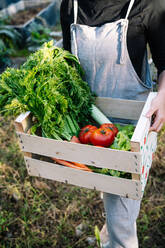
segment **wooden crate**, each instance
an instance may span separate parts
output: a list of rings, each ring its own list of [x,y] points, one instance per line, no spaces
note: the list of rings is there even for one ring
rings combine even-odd
[[[138,199],[142,198],[152,161],[153,154],[156,150],[157,136],[156,132],[149,132],[150,120],[144,116],[147,111],[148,111],[150,104],[156,93],[150,93],[147,99],[146,103],[139,101],[125,100],[109,98],[98,97],[95,104],[108,116],[127,119],[138,120],[131,142],[131,151],[122,151],[88,145],[67,142],[31,135],[27,132],[32,125],[32,116],[30,112],[21,115],[16,119],[15,124],[20,143],[20,147],[24,153],[25,162],[29,175],[63,182],[104,192],[111,193],[134,199]],[[33,154],[36,154],[48,157],[54,157],[69,161],[73,161],[99,167],[112,169],[132,173],[132,179],[119,178],[101,174],[77,170],[63,166],[36,158]]]

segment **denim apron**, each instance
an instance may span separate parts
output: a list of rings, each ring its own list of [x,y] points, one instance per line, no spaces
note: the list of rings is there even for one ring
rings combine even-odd
[[[145,100],[152,86],[147,56],[144,57],[143,73],[142,77],[144,81],[141,80],[137,74],[133,66],[128,53],[127,44],[128,17],[135,0],[131,0],[127,13],[125,18],[111,23],[107,23],[98,27],[89,27],[91,26],[77,24],[78,5],[78,1],[74,0],[74,22],[71,26],[71,49],[73,54],[77,56],[85,72],[85,78],[93,92],[95,92],[97,96],[108,97],[121,98],[139,100]]]
[[[104,25],[96,27],[92,27],[85,25],[77,24],[78,8],[78,0],[74,0],[74,22],[71,26],[71,50],[73,54],[77,56],[85,73],[85,79],[88,83],[92,91],[96,93],[97,96],[105,97],[109,97],[138,100],[146,100],[149,93],[152,88],[152,84],[147,56],[147,52],[144,59],[142,75],[143,82],[137,74],[133,66],[128,53],[127,44],[127,34],[129,19],[128,21],[129,14],[134,4],[135,0],[131,0],[125,18],[114,22],[104,24]],[[115,248],[138,248],[138,243],[136,229],[136,219],[139,213],[140,207],[140,201],[125,198],[115,195],[104,193],[104,205],[106,213],[106,218],[109,237],[109,242],[106,247]]]

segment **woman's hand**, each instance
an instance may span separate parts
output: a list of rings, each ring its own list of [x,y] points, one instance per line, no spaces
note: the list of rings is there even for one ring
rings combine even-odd
[[[154,131],[159,132],[165,123],[165,71],[163,71],[160,75],[158,80],[159,88],[157,96],[154,98],[151,104],[150,110],[147,112],[146,117],[151,118],[154,113],[155,117],[152,126],[150,127],[150,131]]]
[[[150,127],[150,131],[154,131],[159,132],[165,123],[165,91],[159,91],[157,95],[153,100],[151,104],[150,110],[147,112],[146,117],[151,118],[154,113],[155,117],[152,126]]]

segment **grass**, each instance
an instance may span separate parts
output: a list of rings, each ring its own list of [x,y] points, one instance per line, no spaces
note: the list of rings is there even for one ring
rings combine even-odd
[[[5,118],[0,116],[0,212],[0,248],[44,248],[48,247],[53,248],[91,248],[95,246],[89,246],[85,239],[89,236],[94,236],[96,225],[100,230],[105,220],[102,216],[103,206],[99,192],[71,186],[65,184],[28,176],[26,170],[22,154],[19,148],[18,141],[14,130],[13,119],[8,117]],[[165,207],[164,184],[165,175],[164,171],[165,165],[165,127],[160,134],[158,148],[154,160],[149,179],[141,207],[140,215],[138,219],[138,233],[140,248],[163,248],[165,241],[164,232],[165,234]],[[88,226],[80,238],[76,237],[75,232],[75,226],[83,222]]]

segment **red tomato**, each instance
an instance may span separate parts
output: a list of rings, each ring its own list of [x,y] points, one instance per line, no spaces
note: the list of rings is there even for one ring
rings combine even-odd
[[[108,147],[114,142],[115,136],[112,130],[111,130],[107,128],[99,128],[95,130],[91,135],[90,140],[93,145],[98,146]]]
[[[92,125],[88,124],[90,125],[87,125],[82,128],[81,127],[81,131],[85,129],[90,129],[88,130],[92,129],[94,129],[92,128],[97,126]]]
[[[111,129],[114,133],[115,137],[117,135],[118,131],[118,129],[114,124],[110,123],[105,123],[101,125],[100,128],[107,128]]]
[[[98,128],[96,126],[88,125],[84,127],[80,130],[79,137],[80,142],[84,144],[89,144],[90,142],[90,137],[93,132],[94,131]]]

